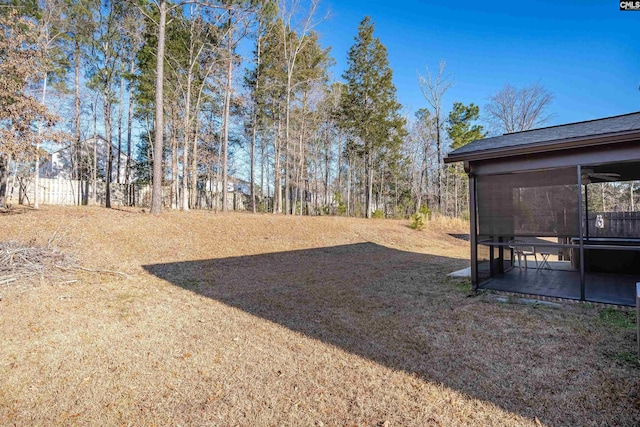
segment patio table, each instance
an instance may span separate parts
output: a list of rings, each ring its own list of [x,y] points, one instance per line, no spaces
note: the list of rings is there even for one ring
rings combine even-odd
[[[543,248],[539,250],[538,249],[537,253],[541,254],[542,260],[537,270],[546,269],[552,270],[552,268],[548,261],[549,256],[555,253],[552,249],[548,248]]]

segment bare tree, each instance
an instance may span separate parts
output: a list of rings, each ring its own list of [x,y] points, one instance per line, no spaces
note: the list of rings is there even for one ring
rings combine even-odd
[[[547,112],[548,108],[554,97],[551,92],[537,82],[529,86],[520,89],[507,84],[498,92],[489,98],[489,102],[485,108],[488,116],[486,120],[498,130],[504,133],[510,133],[524,131],[537,127],[550,119],[551,115]]]
[[[436,170],[438,165],[434,160],[436,157],[436,148],[435,121],[431,115],[430,111],[426,109],[421,109],[416,112],[415,117],[409,128],[409,135],[403,148],[404,154],[409,160],[408,167],[408,172],[410,175],[410,184],[412,193],[415,198],[415,211],[419,211],[426,195],[430,203],[432,200],[433,194],[429,192],[433,180],[432,175]]]
[[[301,14],[300,22],[294,23],[295,17],[300,13],[299,9],[300,5],[298,1],[292,1],[290,2],[285,0],[280,3],[279,9],[280,17],[283,22],[282,42],[283,54],[286,64],[286,85],[285,116],[285,132],[284,149],[286,158],[285,163],[285,190],[287,195],[285,198],[285,214],[292,213],[289,191],[290,167],[288,160],[288,153],[290,142],[290,125],[291,103],[292,92],[294,81],[294,74],[297,64],[298,56],[306,44],[309,34],[318,22],[314,22],[314,16],[318,7],[319,0],[311,0],[307,12]],[[297,37],[290,37],[291,31],[297,32]]]
[[[226,29],[226,62],[225,66],[226,70],[222,130],[222,185],[223,189],[222,198],[222,212],[228,211],[228,182],[229,140],[230,118],[232,101],[234,65],[237,60],[236,50],[238,45],[244,38],[248,32],[250,14],[248,12],[252,11],[252,2],[248,2],[238,1],[236,7],[232,7],[234,2],[227,3],[225,7],[227,16]]]
[[[235,24],[233,16],[234,9],[229,7],[227,23],[228,28],[227,32],[226,59],[226,78],[224,102],[223,124],[222,129],[223,133],[222,144],[222,211],[225,212],[228,210],[228,168],[229,146],[229,127],[232,84],[234,61],[234,34]]]
[[[143,42],[140,29],[142,20],[138,9],[130,8],[123,21],[123,25],[127,33],[129,57],[129,78],[132,79],[136,72],[136,54],[141,47]],[[131,161],[132,151],[132,133],[134,104],[133,99],[133,91],[134,83],[130,80],[128,88],[128,105],[127,128],[127,153],[125,169],[125,179],[127,200],[126,205],[132,202],[130,191],[131,191],[130,185],[131,171],[132,165]]]
[[[418,75],[419,83],[423,95],[432,109],[432,117],[435,122],[435,127],[437,154],[437,201],[438,209],[442,210],[442,167],[443,163],[442,158],[442,129],[444,122],[442,118],[442,99],[447,90],[453,85],[453,81],[449,73],[445,73],[446,61],[440,61],[437,77],[433,78],[427,66],[426,76]]]

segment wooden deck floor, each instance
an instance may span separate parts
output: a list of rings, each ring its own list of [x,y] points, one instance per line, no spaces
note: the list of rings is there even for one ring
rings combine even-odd
[[[556,269],[537,270],[533,268],[515,268],[502,275],[496,276],[481,284],[479,288],[503,291],[580,300],[580,277],[579,272]],[[585,278],[585,297],[587,301],[620,305],[635,306],[635,284],[640,281],[640,276],[619,275],[611,274],[596,274],[586,273]]]

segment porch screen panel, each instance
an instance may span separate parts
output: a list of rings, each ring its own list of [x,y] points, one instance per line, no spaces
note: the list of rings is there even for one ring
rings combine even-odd
[[[574,168],[530,172],[481,176],[477,177],[477,196],[479,236],[577,236],[578,232],[577,214],[579,186],[577,182],[577,174]]]
[[[488,175],[476,177],[478,220],[478,234],[484,238],[498,236],[514,236],[514,223],[513,196],[511,184],[511,175]]]

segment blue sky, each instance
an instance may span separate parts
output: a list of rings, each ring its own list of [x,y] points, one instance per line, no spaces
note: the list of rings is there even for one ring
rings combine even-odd
[[[640,110],[640,12],[621,12],[617,0],[549,1],[475,1],[458,0],[442,1],[324,0],[322,8],[329,11],[330,17],[316,28],[324,46],[331,46],[336,65],[333,70],[334,78],[339,80],[347,64],[347,53],[357,33],[357,27],[365,15],[371,16],[375,24],[375,34],[387,48],[399,99],[409,114],[427,105],[417,84],[417,73],[425,74],[425,65],[436,74],[439,61],[444,59],[455,83],[444,98],[447,112],[454,101],[478,104],[482,110],[489,96],[501,89],[507,83],[519,87],[539,82],[556,95],[549,111],[554,115],[548,124],[552,125],[616,115]]]

